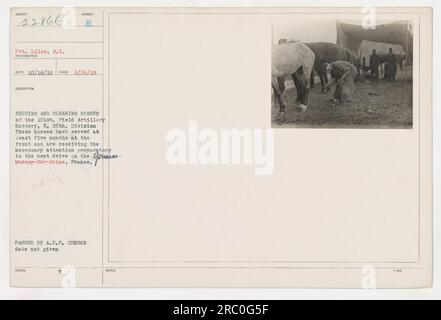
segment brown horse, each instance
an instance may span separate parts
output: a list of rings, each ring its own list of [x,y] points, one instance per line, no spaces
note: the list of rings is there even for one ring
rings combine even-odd
[[[336,44],[327,42],[317,42],[313,43],[305,43],[315,54],[314,69],[319,76],[321,84],[321,92],[325,94],[326,90],[328,81],[327,72],[322,68],[325,63],[331,63],[335,61],[342,60],[349,61],[359,69],[360,62],[356,54],[347,49],[340,46]],[[314,77],[311,77],[311,83],[310,87],[313,88],[314,86]]]

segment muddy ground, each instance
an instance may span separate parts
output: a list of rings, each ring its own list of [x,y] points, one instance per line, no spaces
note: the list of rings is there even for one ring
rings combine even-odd
[[[277,128],[283,127],[320,128],[412,128],[413,122],[412,93],[412,82],[407,80],[408,78],[404,71],[399,71],[395,82],[389,82],[385,80],[371,81],[367,80],[356,82],[354,93],[350,102],[341,105],[330,101],[335,87],[327,94],[320,93],[320,83],[316,84],[314,89],[310,91],[309,103],[307,111],[303,112],[298,108],[296,102],[296,90],[291,80],[286,79],[287,90],[283,93],[283,98],[286,104],[286,122],[280,125],[274,121],[278,114],[279,106],[272,97],[272,127]]]

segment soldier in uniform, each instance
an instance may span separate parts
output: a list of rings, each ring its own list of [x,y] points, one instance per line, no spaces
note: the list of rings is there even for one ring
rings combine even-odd
[[[370,56],[370,60],[369,64],[371,72],[371,76],[372,80],[378,80],[379,76],[379,67],[380,61],[379,57],[376,52],[376,49],[374,49],[372,55]]]
[[[385,73],[385,77],[388,81],[392,81],[395,80],[396,75],[397,71],[397,60],[395,54],[393,54],[393,52],[392,48],[389,49],[389,53],[387,56],[386,60]]]
[[[329,64],[325,64],[325,67],[328,72],[330,72],[332,79],[328,85],[327,90],[328,91],[330,90],[329,86],[334,82],[337,84],[332,101],[342,103],[351,101],[351,97],[354,91],[354,82],[358,74],[357,69],[351,62],[339,60]]]

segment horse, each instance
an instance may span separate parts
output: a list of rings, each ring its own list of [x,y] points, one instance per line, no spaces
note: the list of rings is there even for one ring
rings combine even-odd
[[[284,85],[284,80],[286,76],[291,76],[296,86],[298,95],[297,100],[302,111],[306,111],[309,100],[310,79],[314,64],[315,56],[314,52],[303,43],[298,42],[296,43],[284,43],[274,46],[272,50],[272,79],[271,84],[274,91],[275,98],[279,103],[279,109],[278,122],[283,122],[285,117],[285,104],[282,97],[282,94],[285,88]]]
[[[360,66],[360,62],[356,54],[351,51],[336,44],[327,42],[316,42],[312,43],[305,43],[315,54],[314,69],[319,76],[321,84],[321,92],[326,94],[327,90],[328,79],[326,70],[323,69],[323,65],[326,63],[331,63],[335,61],[343,60],[348,61],[355,65],[358,69]],[[314,86],[314,77],[311,77],[310,82],[310,87],[313,88]]]

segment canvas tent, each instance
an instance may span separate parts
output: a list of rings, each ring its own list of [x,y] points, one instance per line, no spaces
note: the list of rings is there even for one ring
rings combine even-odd
[[[397,45],[401,45],[406,55],[406,61],[408,64],[412,64],[413,54],[413,45],[412,26],[409,21],[401,21],[393,23],[380,25],[367,29],[366,30],[363,26],[337,22],[337,44],[354,52],[359,55],[360,53],[361,46],[364,40],[372,42],[392,44]]]

